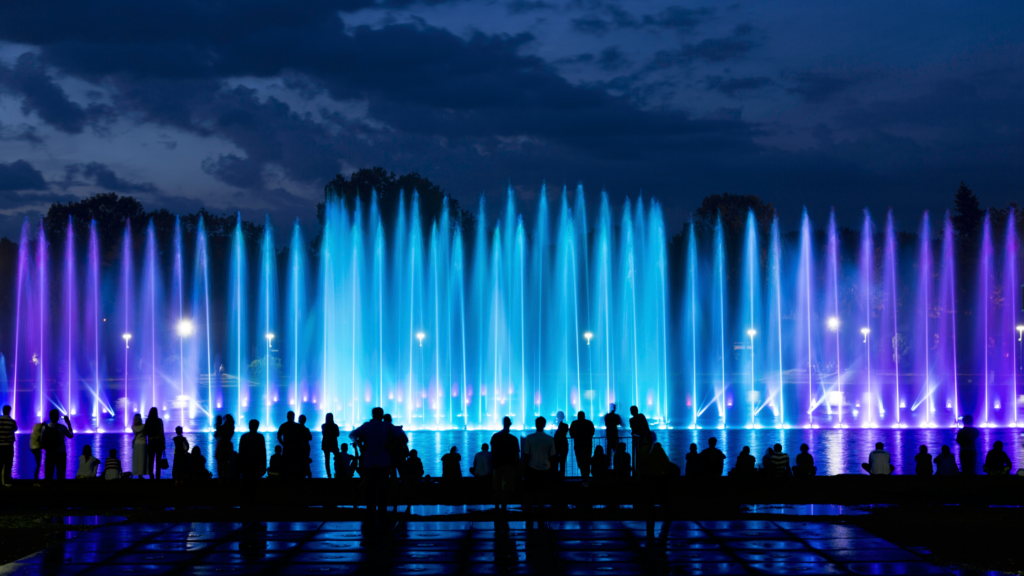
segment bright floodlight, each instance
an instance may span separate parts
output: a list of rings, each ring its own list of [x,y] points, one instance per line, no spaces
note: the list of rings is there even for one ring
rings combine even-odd
[[[122,336],[122,337],[126,342],[130,340],[132,337],[133,336],[129,333],[124,333]]]
[[[862,328],[861,327],[860,333],[864,336],[864,340],[865,344],[867,342],[867,338],[870,333],[870,329],[866,327]]]
[[[588,331],[583,334],[583,336],[587,341],[588,347],[590,344],[590,342],[593,337],[593,333],[589,331]]]
[[[746,331],[746,332],[749,337],[753,338],[757,333],[756,329],[752,328],[751,328]]]
[[[265,336],[268,341],[272,341],[275,336],[273,333],[267,333]]]
[[[194,327],[191,321],[186,319],[183,319],[178,323],[177,328],[177,332],[179,336],[184,337],[192,335],[194,331]]]
[[[827,325],[830,330],[834,331],[838,330],[839,325],[840,323],[838,318],[834,317],[830,317],[827,321]]]
[[[421,331],[416,333],[416,337],[419,342],[419,344],[422,348],[422,343],[424,338],[426,336],[424,332]]]

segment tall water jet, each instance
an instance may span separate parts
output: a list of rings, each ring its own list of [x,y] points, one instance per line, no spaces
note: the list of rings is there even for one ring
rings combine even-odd
[[[125,432],[130,432],[129,416],[133,411],[130,403],[129,376],[129,358],[130,342],[132,338],[134,311],[133,307],[134,297],[133,284],[134,280],[133,267],[133,254],[131,226],[130,220],[126,220],[122,244],[119,309],[123,329],[122,338],[124,342],[124,369],[123,422]],[[135,407],[136,411],[140,410],[141,404]]]
[[[899,295],[897,289],[898,274],[897,263],[897,244],[892,211],[890,210],[887,216],[885,233],[884,276],[884,292],[882,326],[882,347],[883,352],[880,356],[880,367],[892,374],[895,393],[894,397],[895,427],[901,426],[901,409],[905,406],[900,390],[900,356],[905,346],[903,339],[899,332],[898,315]],[[885,416],[884,404],[879,397],[879,414],[880,418]]]
[[[758,248],[758,235],[757,224],[753,211],[749,209],[747,213],[743,257],[743,297],[741,303],[741,313],[738,333],[747,335],[746,345],[749,349],[741,364],[746,364],[747,368],[740,372],[749,376],[747,397],[749,409],[749,428],[759,427],[757,415],[760,411],[761,393],[756,389],[757,375],[756,361],[759,356],[755,353],[758,331],[765,332],[762,325],[760,305],[761,298],[760,279],[760,256]],[[766,334],[762,334],[763,340]]]
[[[277,367],[279,361],[272,356],[274,340],[277,336],[277,299],[278,293],[276,259],[276,249],[272,224],[268,214],[265,218],[260,253],[258,320],[264,343],[262,365],[264,369],[263,388],[263,401],[264,417],[268,423],[273,422],[271,414],[272,406],[277,400],[276,390],[278,373]]]
[[[77,303],[78,299],[77,288],[75,242],[73,221],[69,215],[65,233],[63,284],[63,300],[62,313],[64,333],[62,337],[64,373],[61,383],[64,387],[65,394],[55,402],[62,412],[70,416],[77,415],[76,401],[73,397],[77,375],[76,357],[80,343],[75,342],[75,336],[80,330],[80,321],[78,317]]]
[[[978,317],[976,331],[977,353],[980,357],[980,368],[982,372],[983,386],[983,415],[982,426],[990,426],[990,387],[992,376],[992,347],[990,343],[991,336],[990,329],[992,322],[992,308],[991,303],[994,271],[993,266],[994,255],[991,234],[991,215],[986,213],[983,226],[983,232],[978,274],[977,309]]]
[[[783,336],[782,279],[782,252],[778,216],[772,219],[771,231],[769,272],[770,276],[770,298],[771,314],[769,338],[770,345],[768,348],[772,355],[772,360],[777,362],[777,385],[774,395],[778,403],[778,408],[776,412],[775,426],[785,428],[789,427],[786,413],[785,396],[785,374]]]
[[[150,389],[149,406],[160,408],[162,412],[166,412],[166,406],[160,406],[158,368],[161,355],[160,343],[157,330],[165,325],[165,318],[160,315],[164,309],[160,293],[161,285],[159,270],[158,251],[153,220],[150,219],[146,231],[143,274],[143,336],[142,340],[143,356],[147,363],[145,370],[149,378]],[[145,412],[146,398],[140,397],[139,405]]]
[[[1018,240],[1015,225],[1016,209],[1010,208],[1007,215],[1003,257],[1002,278],[1002,310],[1000,314],[1001,328],[999,336],[1001,364],[1000,368],[1001,378],[1006,383],[1001,388],[1010,388],[1010,394],[1000,394],[1000,402],[1008,409],[1014,413],[1001,424],[1017,425],[1019,397],[1018,392],[1018,370],[1019,340],[1024,339],[1024,330],[1020,329],[1016,320],[1019,307],[1018,292],[1020,285],[1017,269],[1019,258]]]
[[[938,358],[943,363],[939,368],[938,373],[946,375],[944,380],[952,384],[952,401],[947,400],[948,407],[952,412],[954,425],[959,421],[961,413],[959,393],[958,363],[956,341],[956,289],[955,282],[954,243],[955,233],[948,209],[944,219],[940,281],[939,310],[940,314],[938,329],[939,337]]]
[[[830,213],[828,228],[828,237],[827,258],[828,292],[826,298],[828,302],[828,313],[827,325],[834,337],[834,345],[835,355],[832,363],[836,372],[836,389],[834,393],[828,392],[825,398],[825,404],[831,416],[831,405],[835,403],[838,413],[838,425],[842,428],[845,399],[842,386],[841,337],[840,333],[842,321],[840,315],[839,304],[840,264],[839,241],[834,209]]]
[[[596,300],[595,298],[596,340],[593,344],[597,353],[599,369],[604,373],[604,384],[603,409],[616,401],[613,385],[613,350],[611,334],[614,328],[614,319],[612,315],[613,290],[614,290],[611,267],[614,250],[610,207],[607,193],[602,190],[597,233],[597,238],[594,256],[595,262]]]
[[[924,376],[916,399],[911,408],[912,412],[923,404],[925,413],[924,421],[926,426],[931,426],[934,409],[932,398],[933,387],[931,351],[934,327],[932,322],[933,304],[932,288],[933,282],[931,244],[931,233],[929,215],[926,210],[922,217],[919,236],[920,244],[917,261],[918,265],[918,298],[913,345],[915,349],[915,372]]]
[[[230,269],[228,298],[230,314],[228,328],[229,337],[228,368],[229,372],[234,374],[237,391],[235,412],[238,416],[238,422],[246,422],[245,415],[249,404],[248,353],[250,340],[246,321],[249,313],[247,306],[247,288],[248,284],[246,239],[243,230],[240,211],[236,216],[235,229],[231,238]]]
[[[214,397],[213,387],[214,377],[211,340],[212,336],[209,269],[210,263],[208,241],[204,219],[200,216],[197,223],[196,238],[195,267],[193,276],[192,309],[202,326],[202,336],[205,349],[203,356],[205,360],[206,396],[206,404],[207,428],[213,431],[215,422],[215,409],[223,405],[223,400],[222,396]],[[218,384],[218,395],[221,388]],[[199,392],[197,383],[197,398]],[[194,406],[199,402],[193,402]]]
[[[37,414],[37,418],[44,418],[47,411],[46,395],[47,385],[45,377],[48,357],[47,350],[46,328],[48,324],[48,314],[47,316],[49,294],[47,286],[49,261],[44,225],[40,219],[36,244],[36,304],[38,316],[38,328],[36,346],[37,354],[33,359],[37,366],[37,387],[39,395],[39,408]]]
[[[101,293],[100,250],[96,221],[91,219],[89,230],[88,263],[87,313],[86,318],[91,334],[90,344],[91,352],[92,389],[90,393],[92,400],[91,416],[98,431],[102,431],[102,426],[100,420],[101,410],[114,417],[114,412],[109,406],[101,386],[101,370],[100,361],[102,310],[101,305],[102,297]]]
[[[806,426],[814,426],[814,412],[820,402],[815,402],[814,383],[814,334],[812,323],[815,316],[812,312],[813,306],[813,297],[812,282],[814,277],[811,241],[812,230],[810,220],[805,208],[802,219],[800,237],[800,252],[797,276],[797,308],[795,316],[797,320],[796,330],[798,343],[795,348],[797,354],[796,365],[806,369],[807,387],[807,409]]]
[[[875,400],[873,387],[871,358],[873,354],[871,346],[873,300],[874,243],[873,238],[874,230],[869,211],[865,209],[862,227],[859,263],[859,292],[858,296],[861,302],[861,312],[862,326],[859,330],[863,337],[863,351],[862,356],[865,365],[864,380],[866,391],[862,397],[864,398],[863,406],[865,413],[864,423],[869,427],[877,426],[876,416],[878,412],[873,406]]]
[[[13,377],[10,387],[9,396],[7,400],[12,407],[12,414],[17,417],[17,398],[22,335],[23,300],[31,294],[31,286],[25,286],[29,283],[31,235],[29,219],[26,217],[23,221],[18,252],[18,262],[16,284],[15,349],[13,363]],[[26,304],[25,308],[31,308]]]
[[[684,339],[684,365],[689,366],[690,396],[687,403],[691,409],[692,416],[691,429],[697,429],[702,400],[698,392],[698,325],[700,318],[697,302],[700,296],[699,291],[697,244],[694,222],[687,224],[688,231],[687,250],[685,259],[686,273],[686,285],[683,308],[684,312],[683,323],[685,336],[688,340]]]
[[[302,393],[306,391],[304,387],[306,374],[303,368],[308,361],[305,351],[308,347],[303,339],[306,333],[305,320],[309,314],[306,303],[307,299],[306,289],[307,275],[306,247],[297,217],[293,225],[288,261],[286,329],[286,346],[289,350],[290,366],[290,389],[286,393],[289,409],[302,414]],[[378,397],[378,405],[382,405],[382,400]],[[382,256],[378,263],[383,264]]]

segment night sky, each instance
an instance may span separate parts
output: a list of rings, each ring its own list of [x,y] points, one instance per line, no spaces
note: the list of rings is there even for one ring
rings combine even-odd
[[[467,1],[350,0],[236,1],[0,1],[0,235],[15,237],[24,216],[37,217],[52,203],[109,191],[133,195],[149,209],[243,211],[245,218],[260,219],[266,210],[280,228],[296,217],[315,227],[315,206],[331,176],[377,165],[402,173],[417,170],[474,210],[482,193],[495,213],[510,182],[529,212],[544,181],[553,191],[582,182],[592,199],[605,188],[616,205],[641,193],[664,203],[669,234],[678,231],[704,195],[722,192],[756,194],[777,206],[785,228],[795,228],[803,204],[821,226],[831,205],[844,225],[858,226],[865,206],[877,215],[893,206],[901,228],[915,231],[921,210],[945,211],[961,179],[973,187],[985,207],[1024,201],[1024,10],[1019,1],[685,3],[533,0]]]

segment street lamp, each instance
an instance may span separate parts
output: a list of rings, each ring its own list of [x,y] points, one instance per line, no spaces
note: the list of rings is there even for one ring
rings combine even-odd
[[[868,336],[870,333],[870,329],[866,327],[862,328],[861,328],[860,332],[864,337],[864,341],[866,344]]]
[[[183,319],[178,322],[177,328],[177,332],[179,336],[183,338],[189,336],[191,336],[194,332],[194,325],[189,319]]]
[[[588,347],[589,346],[592,338],[593,338],[593,333],[589,331],[585,331],[583,335],[587,342]]]
[[[132,337],[131,333],[124,333],[122,336],[125,342],[125,367],[124,372],[125,376],[124,411],[124,419],[125,431],[129,431],[128,420],[128,415],[129,411],[128,404],[128,356],[129,342]]]
[[[426,336],[424,332],[421,331],[416,333],[416,335],[415,335],[419,342],[419,346],[422,347],[422,343],[425,337]]]
[[[1019,334],[1018,341],[1024,341],[1024,325],[1019,325],[1015,327]]]
[[[837,331],[839,327],[840,323],[839,319],[835,316],[828,318],[827,323],[827,327],[832,331]]]

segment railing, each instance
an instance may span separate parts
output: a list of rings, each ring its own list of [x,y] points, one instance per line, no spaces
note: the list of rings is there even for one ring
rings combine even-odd
[[[565,477],[570,478],[581,477],[580,470],[575,456],[574,443],[574,439],[569,436],[569,450],[566,461]],[[600,431],[593,437],[592,450],[600,445],[609,459],[609,470],[613,470],[613,466],[612,455],[609,450],[607,437],[605,432]],[[618,441],[625,444],[627,450],[631,456],[631,465],[635,467],[636,457],[633,440],[629,430],[620,430]]]

